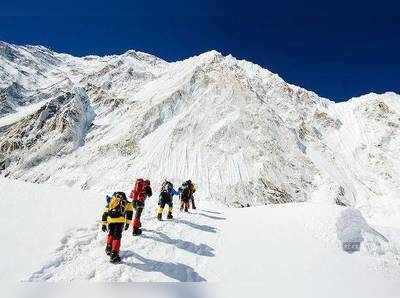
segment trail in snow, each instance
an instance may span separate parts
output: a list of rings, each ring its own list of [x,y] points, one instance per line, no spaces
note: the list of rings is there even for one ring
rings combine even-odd
[[[99,207],[98,194],[90,191],[83,192],[79,190],[65,187],[55,187],[28,183],[20,181],[4,179],[0,178],[0,209],[3,213],[0,217],[0,237],[2,245],[0,251],[0,282],[13,282],[18,281],[29,272],[40,266],[46,261],[49,252],[56,247],[58,242],[66,236],[68,230],[88,227],[98,219],[97,211]]]
[[[159,222],[149,211],[155,211],[150,204],[143,219],[144,227],[142,236],[133,237],[130,229],[124,233],[122,240],[121,255],[122,263],[116,265],[109,263],[109,257],[104,254],[106,233],[101,232],[97,223],[85,228],[72,229],[61,239],[60,244],[51,255],[50,259],[42,265],[40,269],[28,276],[25,281],[74,281],[78,280],[101,281],[190,281],[194,282],[205,281],[213,278],[213,274],[207,269],[211,258],[215,257],[215,247],[220,236],[220,224],[224,218],[208,211],[194,211],[190,214],[176,213],[176,219]]]
[[[122,263],[117,265],[111,264],[104,252],[105,233],[101,232],[98,223],[86,228],[73,229],[62,238],[59,246],[41,268],[27,277],[25,281],[75,281],[79,280],[98,281],[176,281],[184,282],[219,281],[267,281],[272,284],[283,286],[289,279],[293,285],[313,287],[320,291],[344,286],[369,294],[369,286],[364,286],[366,280],[389,295],[396,289],[400,289],[400,233],[383,229],[378,227],[379,232],[369,226],[359,211],[332,205],[303,203],[253,208],[231,209],[217,205],[211,202],[199,202],[202,208],[190,214],[176,213],[176,220],[159,222],[153,215],[154,205],[149,204],[143,223],[145,227],[141,237],[133,237],[130,231],[124,233],[121,253]],[[349,242],[358,242],[360,246],[358,251],[346,251],[343,244]]]

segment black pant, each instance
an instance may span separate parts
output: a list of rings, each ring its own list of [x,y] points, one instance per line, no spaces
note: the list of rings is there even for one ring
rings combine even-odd
[[[136,210],[135,215],[135,219],[139,219],[140,220],[142,212],[144,208],[142,207],[137,207]]]
[[[185,196],[181,196],[181,204],[180,209],[181,211],[185,210],[183,211],[188,212],[189,206],[189,198]]]
[[[192,196],[191,195],[190,200],[192,205],[192,209],[196,209],[195,202],[194,201],[194,197]]]
[[[141,222],[140,220],[142,212],[144,208],[144,202],[138,201],[133,201],[132,203],[135,210],[135,216],[133,222],[133,230],[138,230],[141,226]]]
[[[138,201],[133,201],[132,203],[133,207],[135,210],[135,219],[139,219],[140,220],[141,215],[144,208],[144,202]]]
[[[159,200],[158,205],[162,208],[164,208],[166,204],[167,205],[171,208],[173,207],[173,204],[172,197],[161,197]]]
[[[112,235],[114,239],[119,240],[122,238],[122,232],[124,227],[124,223],[110,223],[109,225],[108,223],[109,235]]]
[[[132,205],[135,210],[139,209],[143,209],[144,207],[144,202],[138,200],[134,200],[133,202],[132,200]]]

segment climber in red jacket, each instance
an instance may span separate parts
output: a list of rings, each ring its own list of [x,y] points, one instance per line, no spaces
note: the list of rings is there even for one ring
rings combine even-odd
[[[133,221],[133,230],[132,235],[140,235],[142,231],[141,228],[141,222],[140,220],[142,212],[144,208],[146,198],[152,196],[152,191],[149,180],[145,180],[141,178],[138,178],[135,183],[133,190],[131,192],[130,197],[132,201],[133,208],[135,209],[135,217]]]

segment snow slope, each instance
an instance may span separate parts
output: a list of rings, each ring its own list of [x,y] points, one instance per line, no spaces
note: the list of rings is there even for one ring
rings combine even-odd
[[[362,297],[376,287],[382,290],[382,296],[391,297],[400,286],[399,280],[399,233],[393,234],[387,239],[370,228],[361,214],[352,208],[337,207],[316,203],[300,203],[292,204],[240,209],[229,209],[224,213],[228,220],[227,224],[224,228],[222,257],[217,262],[217,266],[220,270],[220,280],[266,282],[276,288],[283,288],[289,281],[293,288],[304,288],[313,289],[318,293],[328,292],[335,293],[350,291]],[[342,242],[358,240],[362,242],[360,252],[348,253],[342,250]],[[241,224],[245,217],[246,225]]]
[[[14,180],[0,179],[0,187],[1,191],[0,208],[3,212],[0,221],[1,226],[0,237],[2,244],[1,253],[0,282],[15,282],[21,280],[25,274],[46,261],[46,253],[55,248],[69,230],[92,224],[99,217],[94,211],[98,206],[98,195],[89,191],[85,192],[64,187],[56,187],[36,185]]]
[[[400,230],[379,226],[370,226],[360,212],[355,209],[318,203],[302,203],[233,209],[212,201],[198,200],[199,208],[189,214],[175,213],[175,220],[158,222],[155,217],[156,202],[154,198],[147,202],[143,221],[145,229],[141,237],[132,237],[129,232],[124,232],[121,252],[123,263],[116,265],[110,264],[104,252],[105,235],[96,221],[100,215],[103,205],[103,197],[92,192],[25,183],[2,179],[0,183],[4,194],[8,199],[0,201],[1,207],[11,210],[2,220],[2,240],[6,236],[9,251],[1,254],[1,281],[211,281],[238,282],[268,282],[270,289],[282,291],[288,282],[295,288],[302,289],[306,292],[357,293],[364,297],[370,297],[373,289],[385,297],[393,297],[400,288]],[[349,253],[343,250],[343,241],[356,240],[361,241],[360,251]],[[10,236],[10,230],[22,231],[19,238]],[[21,228],[21,217],[30,218],[29,223]],[[42,218],[45,213],[49,214],[46,221]],[[18,204],[22,200],[25,208]]]

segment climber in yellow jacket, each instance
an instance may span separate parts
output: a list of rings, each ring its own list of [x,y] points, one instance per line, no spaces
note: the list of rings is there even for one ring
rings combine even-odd
[[[127,230],[132,219],[133,212],[133,208],[132,203],[128,201],[126,196],[124,192],[115,192],[112,197],[107,199],[107,204],[102,216],[102,231],[105,232],[108,230],[106,250],[107,255],[110,255],[110,262],[115,263],[120,262],[119,252],[121,243],[122,233],[123,229]]]

